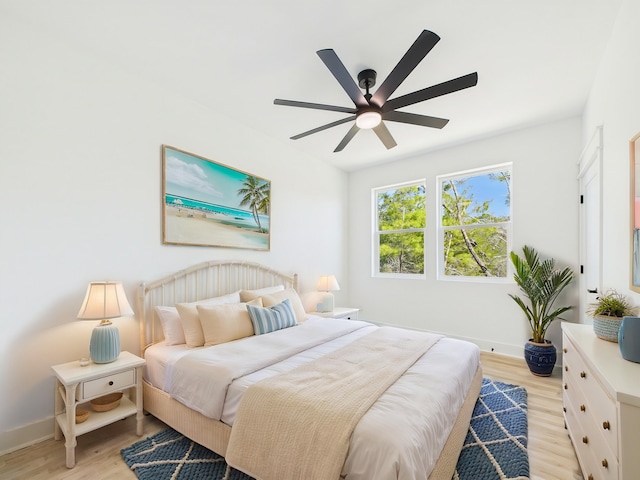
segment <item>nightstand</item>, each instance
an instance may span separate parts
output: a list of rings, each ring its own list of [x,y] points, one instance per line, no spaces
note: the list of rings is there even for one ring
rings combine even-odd
[[[359,308],[343,307],[335,307],[332,312],[311,312],[310,314],[319,316],[327,318],[340,318],[352,320],[358,320]]]
[[[143,415],[142,370],[145,360],[128,352],[121,352],[117,360],[104,364],[91,363],[83,368],[79,361],[75,361],[51,367],[56,375],[55,400],[55,440],[61,440],[61,433],[65,438],[67,468],[73,468],[75,464],[75,455],[76,437],[110,424],[135,414],[137,419],[136,432],[140,437],[143,433]],[[119,406],[106,412],[94,412],[87,403],[93,399],[119,390],[124,392]],[[90,411],[89,419],[76,425],[76,406],[87,402],[86,409]]]

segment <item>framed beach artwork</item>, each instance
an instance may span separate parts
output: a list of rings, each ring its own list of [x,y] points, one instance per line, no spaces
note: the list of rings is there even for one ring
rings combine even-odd
[[[240,248],[269,251],[270,247],[270,181],[176,148],[163,145],[163,243],[168,244]]]
[[[630,157],[630,192],[631,202],[630,206],[631,216],[631,283],[630,288],[634,291],[640,293],[640,132],[631,139],[629,147]]]

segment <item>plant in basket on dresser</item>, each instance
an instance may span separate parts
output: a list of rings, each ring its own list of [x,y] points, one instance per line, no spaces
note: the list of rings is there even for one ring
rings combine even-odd
[[[603,295],[597,296],[597,302],[590,305],[587,313],[593,317],[593,326],[595,334],[601,339],[617,343],[622,317],[635,315],[636,309],[630,303],[626,296],[617,292],[615,289],[610,289]]]
[[[551,375],[557,358],[556,349],[552,342],[545,339],[547,329],[556,318],[562,320],[561,315],[572,308],[572,306],[553,307],[560,293],[573,281],[573,272],[569,266],[561,270],[555,267],[555,261],[552,257],[541,261],[539,255],[534,248],[524,245],[523,250],[524,258],[512,251],[510,255],[514,269],[514,279],[528,301],[528,303],[517,295],[508,294],[523,311],[531,327],[532,336],[525,345],[525,358],[530,370],[534,375],[543,376]]]

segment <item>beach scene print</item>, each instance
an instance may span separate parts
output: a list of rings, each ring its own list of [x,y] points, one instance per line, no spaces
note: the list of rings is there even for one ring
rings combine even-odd
[[[164,187],[164,243],[242,248],[261,250],[270,250],[270,181],[168,146],[163,146]]]

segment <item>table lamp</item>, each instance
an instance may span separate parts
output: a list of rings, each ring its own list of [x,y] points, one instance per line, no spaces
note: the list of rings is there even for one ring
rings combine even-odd
[[[128,315],[133,315],[133,311],[127,299],[121,282],[91,282],[87,289],[84,301],[76,318],[87,320],[101,320],[99,325],[93,329],[90,342],[90,356],[94,363],[109,363],[117,359],[120,353],[120,340],[118,328],[111,324],[110,319]]]
[[[318,312],[332,312],[334,309],[334,297],[331,291],[336,291],[341,290],[335,276],[333,275],[322,275],[319,279],[317,286],[317,290],[325,292],[324,296],[321,303],[318,303],[317,308],[316,306]]]

